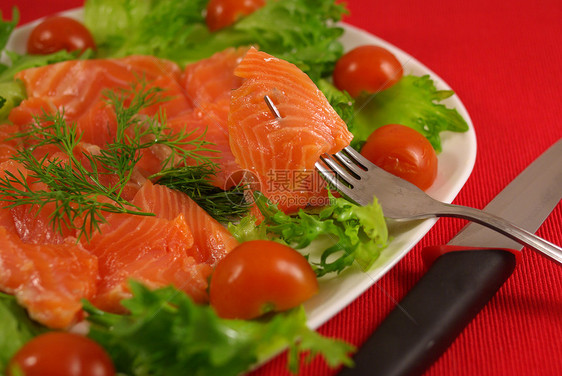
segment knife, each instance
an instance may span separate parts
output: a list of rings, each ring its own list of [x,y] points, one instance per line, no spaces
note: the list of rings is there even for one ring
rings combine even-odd
[[[342,369],[338,376],[378,375],[383,376],[420,375],[438,359],[465,327],[489,301],[512,273],[520,256],[522,245],[481,225],[470,223],[461,230],[447,245],[431,247],[422,250],[422,256],[429,269],[426,273],[386,318],[354,356],[355,367]],[[528,167],[485,207],[484,211],[500,216],[534,233],[562,199],[562,139],[560,139]]]

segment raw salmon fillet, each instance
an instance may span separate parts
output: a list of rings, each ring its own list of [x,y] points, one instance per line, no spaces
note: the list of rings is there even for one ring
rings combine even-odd
[[[19,132],[19,126],[12,124],[0,124],[0,163],[4,162],[11,159],[17,152],[17,151],[21,146],[20,140],[12,137]]]
[[[96,292],[98,275],[98,262],[96,257],[86,250],[71,236],[65,238],[51,227],[49,215],[52,208],[47,205],[41,213],[28,205],[0,209],[0,291],[15,295],[19,303],[27,309],[31,317],[41,323],[53,328],[66,328],[80,318],[82,304],[80,299],[91,299]],[[29,173],[19,162],[9,160],[0,164],[0,176],[4,178],[10,173],[23,179],[34,189],[44,189],[41,183],[35,183],[28,177]],[[15,185],[20,189],[24,187]]]
[[[38,211],[38,207],[28,204],[16,206],[12,208],[4,208],[0,210],[0,224],[10,231],[16,234],[23,243],[44,244],[59,244],[64,242],[64,237],[76,235],[74,231],[65,228],[64,235],[63,235],[54,230],[50,222],[50,217],[54,208],[54,204],[50,203],[45,203],[41,211]],[[0,163],[0,177],[5,179],[9,173],[25,181],[32,191],[41,190],[48,190],[45,184],[36,181],[29,177],[29,172],[21,163],[11,160]],[[17,189],[25,190],[23,186],[19,185]]]
[[[234,74],[234,71],[248,50],[245,46],[238,48],[229,48],[223,51],[216,53],[210,57],[186,66],[181,77],[181,82],[187,97],[192,103],[194,108],[203,106],[207,103],[214,103],[225,98],[230,98],[231,91],[238,88],[242,83],[242,79]]]
[[[243,85],[232,93],[230,113],[228,121],[230,146],[238,164],[242,168],[249,171],[257,180],[254,185],[282,210],[291,211],[308,205],[317,206],[322,203],[324,182],[315,171],[314,165],[323,153],[335,154],[350,143],[352,136],[345,124],[333,109],[323,94],[306,74],[292,64],[251,48],[235,71],[236,75],[244,79]],[[263,99],[265,95],[269,96],[279,111],[282,118],[276,119]]]
[[[64,118],[69,122],[74,122],[83,142],[103,147],[115,137],[117,122],[113,108],[108,104],[106,95],[109,90],[125,90],[143,80],[146,84],[146,89],[157,88],[163,90],[155,96],[161,101],[145,109],[140,113],[152,116],[159,111],[173,117],[191,107],[179,82],[181,71],[177,65],[169,61],[150,56],[132,56],[119,59],[73,60],[25,70],[18,73],[15,78],[22,80],[26,88],[28,98],[11,111],[9,118],[11,122],[23,128],[32,121],[34,117],[41,117],[44,111],[53,115],[57,110],[64,113]],[[160,160],[147,162],[141,161],[139,169],[146,170],[145,174],[150,175],[160,170]]]
[[[103,309],[115,312],[123,311],[119,301],[130,296],[127,280],[134,279],[154,288],[171,284],[187,293],[197,302],[207,302],[207,280],[212,270],[211,265],[237,244],[235,240],[222,225],[215,221],[184,194],[163,186],[153,185],[148,180],[131,202],[142,210],[155,213],[155,217],[147,217],[118,214],[107,215],[107,221],[85,246],[89,250],[98,257],[101,281],[94,304]]]
[[[209,215],[191,199],[186,195],[178,191],[173,190],[161,185],[153,185],[148,181],[139,192],[133,201],[134,204],[148,211],[155,213],[157,217],[170,220],[176,217],[179,213],[183,215],[186,223],[191,230],[194,240],[194,244],[189,253],[198,263],[206,263],[213,266],[235,247],[239,244],[226,228]]]
[[[0,289],[7,293],[15,295],[19,303],[26,307],[31,317],[41,323],[53,328],[65,328],[75,322],[82,309],[81,299],[91,299],[95,293],[98,274],[98,265],[96,257],[92,255],[74,240],[70,239],[61,244],[51,245],[24,244],[16,235],[11,233],[5,227],[0,227]]]
[[[187,124],[189,130],[196,131],[195,136],[202,135],[205,131],[205,139],[213,143],[209,148],[215,150],[211,152],[204,152],[200,154],[213,158],[213,162],[220,166],[220,170],[210,181],[220,189],[227,189],[239,182],[235,177],[240,168],[236,162],[229,145],[228,124],[228,116],[230,105],[230,97],[233,90],[238,88],[243,80],[239,77],[235,76],[234,71],[248,50],[245,46],[240,48],[229,48],[201,61],[187,65],[181,77],[181,82],[187,98],[191,102],[192,109],[177,117],[168,119],[169,126],[174,129],[179,129]]]
[[[163,76],[167,77],[173,81],[177,81],[181,72],[177,64],[150,56],[132,56],[127,58],[115,59],[71,60],[36,68],[27,69],[16,74],[15,78],[22,80],[26,88],[28,98],[38,98],[49,99],[51,103],[59,109],[64,109],[65,114],[69,119],[76,120],[90,108],[98,103],[102,96],[103,91],[109,88],[128,88],[133,82],[137,82],[142,79],[149,83]],[[25,99],[18,107],[22,110],[26,107]]]

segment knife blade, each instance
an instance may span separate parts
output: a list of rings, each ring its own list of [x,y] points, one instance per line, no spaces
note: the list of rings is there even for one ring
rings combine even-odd
[[[422,249],[424,262],[430,266],[426,273],[391,312],[362,346],[354,356],[355,367],[341,369],[340,376],[359,375],[379,375],[384,376],[419,375],[435,362],[467,325],[495,294],[512,273],[520,256],[521,244],[476,223],[469,223],[446,245]],[[560,139],[522,172],[483,209],[488,212],[504,218],[534,233],[562,199],[562,139]]]

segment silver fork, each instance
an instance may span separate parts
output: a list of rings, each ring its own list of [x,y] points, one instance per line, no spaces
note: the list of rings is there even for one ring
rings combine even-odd
[[[413,184],[389,173],[370,162],[350,146],[333,155],[323,155],[315,165],[320,174],[337,190],[349,199],[360,205],[369,205],[376,196],[386,218],[398,221],[407,221],[439,217],[454,217],[469,220],[490,228],[530,248],[540,252],[562,265],[562,248],[555,245],[497,216],[474,208],[444,203],[434,199]],[[276,118],[281,118],[280,113],[267,94],[264,99],[270,110]]]
[[[323,155],[315,165],[320,174],[337,190],[348,198],[360,205],[371,204],[375,196],[382,207],[385,217],[398,221],[405,221],[438,217],[453,217],[465,219],[481,224],[501,233],[526,246],[542,253],[562,265],[562,248],[555,245],[501,218],[491,214],[474,208],[458,205],[448,204],[434,199],[416,186],[387,172],[372,163],[351,147],[349,146],[334,155]]]

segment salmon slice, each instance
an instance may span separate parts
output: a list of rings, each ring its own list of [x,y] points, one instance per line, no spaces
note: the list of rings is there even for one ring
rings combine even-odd
[[[21,146],[20,140],[13,137],[20,131],[19,126],[12,124],[2,124],[0,127],[0,163],[4,162],[10,159],[17,154],[17,151]]]
[[[175,191],[163,186],[155,185],[147,181],[131,202],[142,210],[155,213],[155,217],[146,217],[117,214],[109,215],[106,222],[84,247],[98,257],[101,280],[98,293],[93,302],[100,308],[115,312],[122,312],[121,300],[130,296],[127,280],[134,279],[154,288],[171,284],[187,293],[197,302],[204,302],[208,301],[207,288],[207,280],[212,270],[211,265],[238,244],[231,234],[183,193]]]
[[[15,78],[22,80],[26,88],[28,97],[51,98],[54,104],[61,110],[64,106],[65,113],[69,118],[76,119],[101,97],[102,92],[108,88],[127,88],[133,83],[143,79],[150,82],[162,76],[166,76],[177,81],[181,73],[179,68],[175,63],[150,56],[133,56],[117,59],[72,60],[35,68],[27,69],[16,74]]]
[[[29,123],[34,116],[41,116],[44,111],[52,114],[57,110],[64,111],[64,118],[68,121],[75,122],[84,142],[103,146],[114,138],[116,126],[115,114],[107,102],[106,94],[107,90],[131,89],[131,85],[144,80],[147,88],[160,87],[163,91],[157,95],[161,102],[144,110],[144,114],[151,115],[160,110],[174,115],[189,107],[189,103],[183,94],[183,89],[179,84],[181,71],[175,63],[150,56],[132,56],[119,59],[73,60],[25,70],[17,74],[16,78],[22,80],[26,88],[28,98],[10,113],[10,122],[21,126]]]
[[[10,121],[22,128],[44,113],[54,114],[57,110],[64,111],[65,121],[74,122],[83,142],[101,147],[114,140],[117,126],[117,120],[114,111],[105,98],[106,91],[126,89],[143,77],[147,82],[147,88],[158,88],[163,91],[157,94],[158,103],[142,110],[141,114],[152,116],[158,113],[165,114],[170,132],[193,132],[192,139],[205,133],[205,139],[215,145],[208,146],[215,152],[201,152],[203,156],[212,157],[222,170],[212,179],[212,183],[219,188],[228,188],[237,182],[229,180],[239,169],[230,150],[228,135],[228,115],[231,91],[241,85],[242,79],[234,75],[234,70],[248,48],[230,48],[207,59],[188,65],[182,74],[174,63],[148,56],[135,56],[118,59],[106,59],[79,61],[69,61],[22,71],[17,76],[25,85],[29,97],[10,113]],[[163,147],[156,146],[144,151],[137,168],[142,175],[147,177],[159,171],[170,151]]]
[[[173,219],[179,213],[184,216],[186,223],[190,228],[194,238],[194,242],[193,246],[190,250],[190,254],[198,263],[205,263],[213,266],[235,247],[239,244],[237,241],[224,226],[208,215],[206,211],[200,207],[184,193],[170,189],[161,185],[154,185],[149,182],[147,182],[135,197],[132,203],[146,210],[156,214],[158,218]]]
[[[125,58],[124,59],[86,60],[71,60],[41,67],[28,69],[17,73],[15,78],[22,80],[26,88],[27,97],[50,98],[55,106],[60,109],[64,108],[65,115],[70,119],[78,119],[90,106],[101,98],[102,91],[108,88],[127,88],[132,83],[143,77],[148,80],[152,80],[161,75],[163,71],[155,66],[153,71],[136,69],[134,64],[138,59]],[[145,57],[147,59],[156,60],[156,58]]]
[[[230,148],[227,124],[230,98],[226,98],[218,102],[205,104],[203,108],[196,108],[179,116],[168,120],[168,125],[174,133],[184,130],[188,132],[193,132],[189,138],[194,139],[198,137],[203,137],[213,144],[207,146],[208,151],[201,151],[197,154],[208,158],[219,166],[219,169],[215,175],[210,178],[210,182],[215,186],[225,190],[230,188],[240,181],[232,179],[240,169],[234,158]],[[185,149],[193,149],[193,146],[186,145]],[[188,163],[195,164],[195,161],[188,161]]]
[[[317,206],[326,202],[319,199],[323,195],[325,183],[315,171],[314,165],[323,153],[334,154],[350,144],[352,137],[346,125],[332,108],[324,95],[306,74],[292,64],[251,48],[235,71],[236,75],[244,79],[242,86],[233,92],[228,122],[230,146],[239,166],[249,171],[256,179],[254,187],[285,211],[292,211],[308,205]],[[266,94],[270,97],[280,113],[281,119],[276,119],[263,99]]]
[[[18,236],[22,242],[36,244],[59,244],[63,242],[65,237],[75,235],[75,231],[67,228],[63,230],[63,235],[53,228],[50,217],[53,212],[55,207],[54,203],[45,203],[40,211],[37,206],[28,204],[16,206],[12,208],[4,208],[0,210],[0,224],[8,230]],[[48,190],[45,184],[36,181],[29,177],[30,172],[20,163],[12,160],[0,163],[0,176],[6,180],[8,172],[21,179],[25,180],[29,187],[32,191],[43,190]],[[19,185],[18,189],[25,190],[23,186]],[[17,186],[19,184],[11,183]]]
[[[168,125],[177,132],[184,127],[189,131],[194,131],[194,136],[201,136],[205,131],[205,139],[213,144],[208,147],[215,152],[201,152],[202,155],[212,158],[214,163],[220,166],[220,171],[210,180],[217,188],[227,189],[238,183],[238,179],[232,179],[240,169],[236,162],[230,149],[228,131],[228,117],[231,92],[242,84],[242,79],[234,75],[234,70],[248,50],[245,46],[238,48],[229,48],[215,54],[211,57],[186,66],[180,80],[184,90],[185,95],[191,103],[192,109],[174,118],[169,116]]]
[[[27,180],[27,171],[20,163],[13,160],[7,160],[7,161],[0,163],[0,176],[2,179],[6,179],[9,172],[10,173],[18,177],[21,177],[22,180]],[[0,210],[0,226],[5,228],[12,233],[16,233],[17,230],[14,221],[13,215],[11,209],[4,207],[9,204],[3,201],[2,202],[2,207]],[[21,190],[24,188],[20,185],[15,185],[17,189]]]
[[[131,296],[128,284],[129,279],[138,280],[152,289],[172,284],[177,288],[184,291],[197,302],[207,302],[207,279],[211,272],[211,267],[206,264],[197,264],[193,257],[186,255],[194,241],[190,231],[181,215],[172,221],[160,218],[125,215],[108,216],[108,223],[101,228],[102,235],[94,236],[89,244],[85,245],[99,260],[100,281],[97,294],[92,303],[102,309],[113,312],[125,312],[119,301]]]
[[[242,79],[234,75],[234,71],[248,50],[245,46],[238,48],[229,48],[223,51],[216,53],[212,56],[206,59],[187,65],[181,77],[181,83],[185,90],[185,95],[192,101],[193,107],[198,107],[207,103],[214,103],[221,99],[229,98],[231,91],[239,87],[242,83]]]
[[[81,299],[91,299],[95,293],[98,273],[98,266],[97,259],[72,239],[57,245],[40,245],[23,243],[16,235],[11,233],[5,227],[0,227],[0,290],[15,295],[19,303],[26,308],[33,319],[52,328],[65,328],[79,319],[82,307]]]
[[[26,204],[3,210],[0,215],[6,219],[2,219],[0,223],[6,223],[6,227],[18,235],[23,242],[34,244],[59,244],[64,242],[67,237],[78,237],[76,229],[61,223],[61,228],[54,228],[52,218],[53,214],[57,208],[57,202],[48,202],[41,205]],[[8,171],[21,179],[23,178],[31,191],[50,191],[49,187],[32,176],[33,174],[20,163],[13,161],[8,161],[0,164],[0,176],[5,178]],[[33,155],[40,160],[45,156],[49,160],[55,160],[65,164],[68,160],[68,156],[61,152],[55,145],[45,145],[35,150]],[[99,147],[91,145],[80,143],[75,150],[75,156],[85,167],[91,171],[90,163],[85,154],[99,153]],[[121,196],[126,200],[131,201],[146,179],[135,175],[124,187]],[[120,179],[114,174],[106,174],[106,170],[97,165],[100,183],[106,186],[115,186]],[[77,218],[75,225],[80,226],[82,220]],[[20,185],[19,189],[24,189]]]

